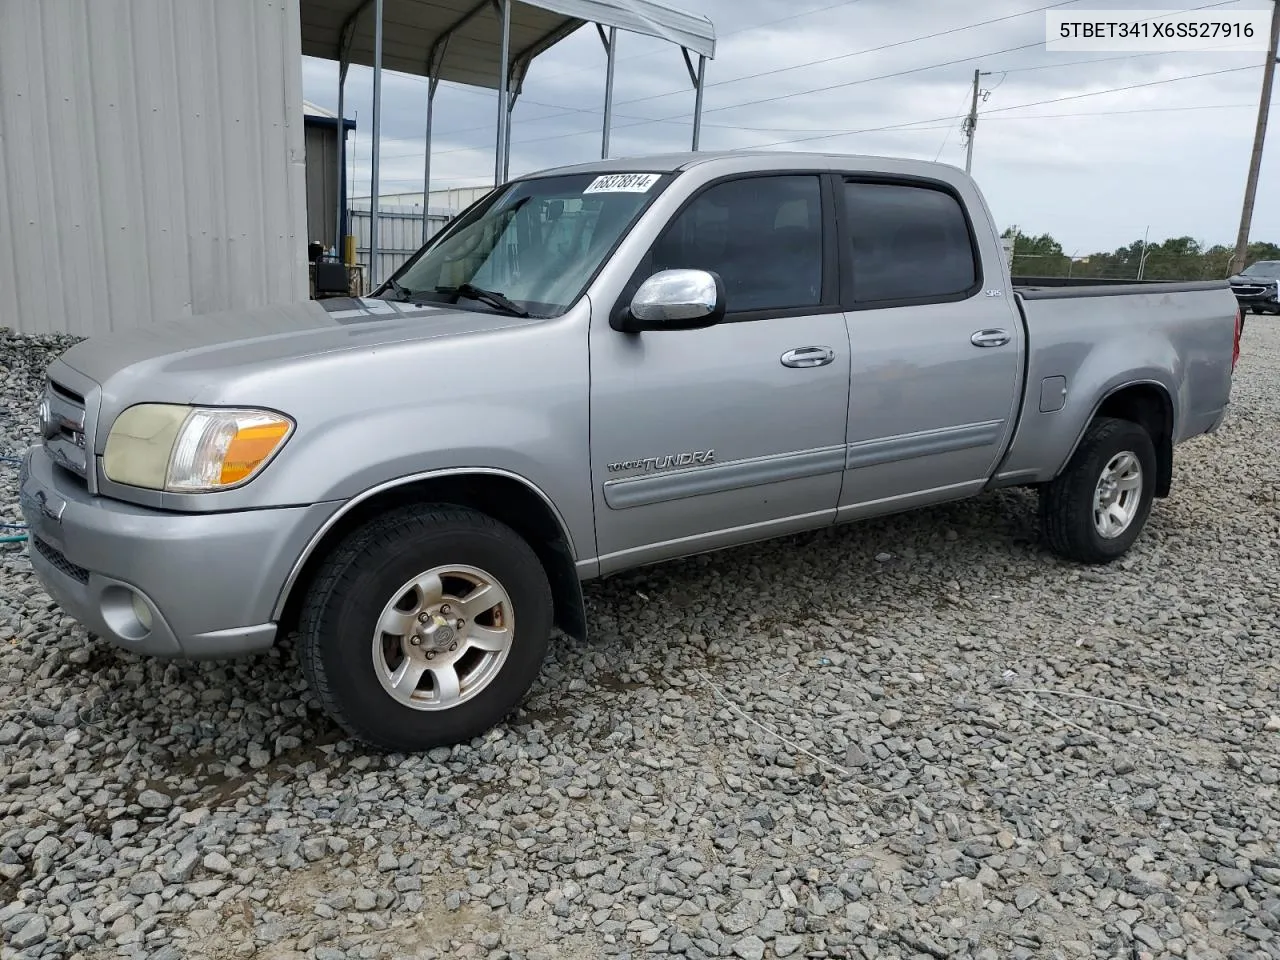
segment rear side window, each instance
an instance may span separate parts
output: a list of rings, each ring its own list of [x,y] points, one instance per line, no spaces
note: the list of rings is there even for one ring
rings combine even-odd
[[[848,182],[844,185],[850,249],[844,254],[851,258],[854,294],[856,302],[951,300],[960,299],[974,292],[978,278],[976,258],[965,214],[958,200],[945,191],[922,186],[882,183]]]
[[[745,178],[716,184],[695,198],[670,224],[653,247],[654,269],[695,268],[717,272],[724,281],[728,313],[816,306],[822,302],[822,207],[820,178],[812,175],[782,175]]]

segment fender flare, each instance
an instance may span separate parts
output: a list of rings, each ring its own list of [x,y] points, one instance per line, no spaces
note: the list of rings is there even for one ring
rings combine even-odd
[[[520,483],[538,497],[549,509],[564,540],[572,560],[577,561],[578,554],[570,531],[560,510],[543,490],[527,478],[508,470],[483,467],[456,467],[439,469],[406,475],[372,486],[346,500],[321,526],[310,538],[295,560],[285,581],[280,589],[272,611],[272,620],[279,621],[283,615],[288,600],[306,564],[331,530],[356,507],[370,499],[395,488],[426,480],[471,475],[495,476]]]

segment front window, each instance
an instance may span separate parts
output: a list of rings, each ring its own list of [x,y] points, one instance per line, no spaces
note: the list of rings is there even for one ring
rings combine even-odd
[[[1280,261],[1264,261],[1253,264],[1244,271],[1244,275],[1265,278],[1280,278]]]
[[[823,301],[823,222],[820,178],[815,175],[772,175],[731,180],[707,188],[670,223],[653,247],[653,269],[694,268],[718,273],[725,287],[727,308],[730,313],[815,307]]]
[[[455,303],[482,310],[495,307],[493,301],[477,298],[477,291],[493,293],[534,316],[554,316],[564,312],[579,298],[610,251],[668,182],[658,173],[600,174],[577,174],[518,181],[492,195],[449,228],[448,233],[403,268],[385,295],[408,297],[415,301]]]

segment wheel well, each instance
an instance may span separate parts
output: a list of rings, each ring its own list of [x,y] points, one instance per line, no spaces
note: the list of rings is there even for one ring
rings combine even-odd
[[[1157,474],[1155,496],[1163,498],[1169,495],[1172,483],[1173,437],[1174,420],[1172,402],[1164,388],[1151,384],[1134,384],[1120,389],[1106,397],[1096,413],[1096,417],[1108,417],[1131,421],[1143,427],[1152,438],[1157,458]]]
[[[300,606],[321,563],[346,536],[372,518],[393,509],[416,504],[444,503],[472,508],[510,526],[528,542],[544,566],[553,594],[556,626],[574,638],[586,639],[585,609],[580,584],[568,540],[552,508],[532,488],[513,478],[488,474],[470,474],[423,479],[387,489],[355,505],[328,530],[305,561],[286,598],[280,622],[282,634],[296,630]]]

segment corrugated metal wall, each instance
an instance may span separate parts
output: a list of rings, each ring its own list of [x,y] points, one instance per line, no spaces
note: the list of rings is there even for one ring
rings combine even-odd
[[[90,335],[186,315],[307,297],[305,183],[298,0],[0,0],[0,324],[26,333],[57,332]]]
[[[385,207],[379,204],[379,249],[377,282],[381,283],[421,247],[423,241],[423,215],[421,207]],[[368,200],[350,202],[349,210],[350,230],[355,238],[357,262],[367,267],[369,262],[370,230],[371,216]],[[447,224],[450,218],[446,215],[433,213],[429,217],[427,238],[431,237]]]

